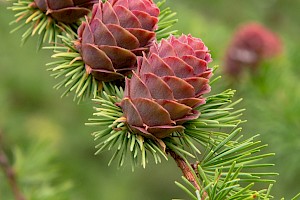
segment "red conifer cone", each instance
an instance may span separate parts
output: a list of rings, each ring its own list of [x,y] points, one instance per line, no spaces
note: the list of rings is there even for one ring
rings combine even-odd
[[[212,60],[207,48],[201,40],[188,35],[183,35],[177,39],[173,35],[167,40],[162,40],[160,44],[156,44],[151,48],[148,56],[144,56],[139,59],[137,72],[133,74],[132,79],[126,79],[125,96],[120,105],[121,105],[127,123],[131,130],[146,137],[158,140],[169,136],[176,131],[183,131],[185,127],[181,126],[184,122],[198,118],[200,114],[196,109],[197,106],[205,103],[205,99],[202,95],[210,92],[209,79],[212,74],[212,69],[208,68],[208,63]]]
[[[282,52],[282,44],[278,36],[270,30],[260,24],[256,23],[249,23],[241,26],[235,33],[226,53],[224,67],[227,73],[233,77],[239,75],[247,66],[250,70],[254,71],[264,59],[270,58],[276,56]]]
[[[157,28],[159,10],[155,3],[151,0],[109,0],[104,3],[100,2],[94,5],[92,13],[92,17],[81,25],[78,30],[79,40],[76,44],[76,46],[80,53],[86,66],[87,73],[92,73],[95,78],[100,81],[112,81],[124,78],[124,74],[129,72],[136,67],[136,55],[141,55],[143,51],[147,51],[155,38],[155,31]]]
[[[77,21],[81,18],[88,14],[91,11],[87,8],[91,8],[92,6],[96,1],[97,0],[34,0],[35,4],[40,10],[44,12],[48,15],[60,22],[67,23],[67,24],[76,22]]]

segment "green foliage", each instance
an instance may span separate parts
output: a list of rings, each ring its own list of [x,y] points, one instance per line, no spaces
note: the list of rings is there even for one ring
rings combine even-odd
[[[173,26],[174,24],[178,22],[178,20],[173,18],[176,16],[176,13],[172,11],[169,7],[164,8],[165,6],[166,0],[164,0],[159,2],[158,1],[157,6],[161,9],[159,17],[158,28],[156,31],[156,37],[159,42],[161,39],[169,37],[171,35],[177,35],[175,34],[179,31],[175,30],[170,30]]]
[[[47,66],[51,66],[48,70],[53,72],[52,75],[55,79],[62,79],[59,83],[53,87],[57,89],[63,88],[67,88],[66,89],[62,96],[65,96],[74,91],[74,100],[80,101],[86,98],[94,97],[95,98],[98,93],[100,83],[96,81],[94,77],[86,72],[84,63],[82,60],[81,56],[77,50],[74,45],[75,37],[77,38],[77,34],[73,32],[74,37],[70,35],[66,36],[59,36],[64,44],[62,45],[58,45],[54,47],[49,47],[46,49],[54,49],[54,53],[51,57],[59,60],[47,64]]]
[[[108,165],[119,155],[118,165],[123,166],[126,156],[129,150],[132,163],[132,170],[134,170],[134,167],[140,163],[145,169],[147,161],[149,156],[147,151],[152,155],[156,163],[161,162],[161,156],[167,159],[165,153],[159,148],[155,142],[149,139],[144,138],[131,132],[127,127],[124,122],[122,110],[116,104],[120,102],[123,96],[123,89],[118,87],[111,84],[104,84],[104,90],[101,96],[94,99],[94,102],[98,104],[98,107],[93,108],[97,111],[93,115],[97,117],[88,119],[90,122],[86,125],[92,126],[96,126],[99,131],[92,133],[96,140],[101,140],[101,142],[96,146],[97,150],[96,155],[106,149],[111,150],[114,146],[116,149]]]
[[[165,140],[167,147],[175,151],[183,157],[197,158],[201,162],[198,166],[198,177],[205,181],[201,184],[203,188],[200,192],[191,187],[189,194],[191,199],[198,199],[206,192],[215,199],[221,199],[226,196],[232,199],[253,199],[253,193],[261,198],[269,196],[270,188],[252,193],[254,182],[261,181],[265,182],[273,181],[263,176],[271,176],[276,174],[263,172],[256,174],[253,169],[262,169],[272,164],[253,164],[252,161],[260,161],[273,154],[259,154],[266,145],[261,145],[260,141],[256,141],[257,136],[241,141],[240,130],[237,126],[241,123],[240,117],[242,110],[236,111],[232,109],[231,100],[234,91],[229,90],[225,92],[207,97],[207,106],[214,105],[210,108],[204,105],[198,108],[202,114],[199,119],[185,124],[186,130],[184,134],[174,133],[174,138]],[[100,105],[96,108],[95,118],[89,124],[96,125],[98,130],[103,130],[110,126],[110,132],[106,134],[98,132],[94,134],[96,139],[101,141],[98,148],[104,146],[117,149],[114,158],[119,157],[119,164],[123,165],[126,153],[136,155],[132,160],[135,165],[139,163],[145,166],[151,153],[155,154],[154,159],[160,161],[166,154],[152,141],[148,141],[130,133],[122,120],[122,114],[120,108],[114,104],[119,102],[122,95],[122,90],[109,85],[102,85],[111,89],[105,89],[105,93],[94,100]],[[299,123],[297,123],[297,107],[291,105],[297,105],[297,88],[294,84],[297,79],[295,74],[295,79],[291,79],[291,85],[273,89],[263,88],[268,92],[266,96],[259,96],[260,92],[244,84],[247,94],[253,92],[253,97],[247,107],[254,111],[253,117],[262,124],[253,122],[248,125],[253,131],[253,123],[258,130],[267,126],[269,131],[261,131],[272,133],[267,142],[277,139],[293,150],[293,154],[297,155],[297,151],[292,147],[296,146],[290,144],[291,140],[296,143],[297,133],[292,138],[290,135],[297,132]],[[60,83],[60,87],[67,87],[67,93],[77,91],[75,98],[80,94],[87,97],[96,96],[99,84],[95,84],[94,87],[85,86],[87,79],[84,78],[85,70],[80,59],[74,60],[79,54],[74,53],[72,58],[66,53],[73,52],[71,48],[61,46],[56,49],[57,57],[65,62],[52,63],[53,68],[57,67],[55,77],[60,78],[67,78],[68,80]],[[223,12],[228,12],[228,16],[233,17],[231,8],[217,10],[209,8],[200,0],[197,5],[203,5],[202,13],[214,11],[208,19],[209,24],[204,24],[205,29],[214,29],[221,24],[213,22]],[[211,44],[216,45],[216,52],[223,52],[219,45],[227,38],[232,27],[228,28],[227,32],[221,28],[222,33],[218,33],[217,39],[211,34],[206,35]],[[281,163],[295,167],[294,171],[283,167],[283,178],[291,175],[295,177],[296,165],[278,159]],[[273,94],[281,90],[289,94],[284,101]],[[237,13],[232,21],[225,18],[223,23],[227,25],[227,21],[232,22],[243,18],[241,13]],[[287,76],[283,75],[281,80],[276,79],[275,84],[283,85]],[[75,85],[76,75],[83,78],[82,85]],[[276,144],[283,157],[290,154]],[[82,68],[71,67],[75,61]],[[216,4],[222,5],[222,2],[210,2],[209,6]],[[72,39],[63,38],[72,46]],[[65,66],[66,71],[59,69],[60,64]],[[123,130],[122,134],[115,136],[119,130]],[[274,133],[283,133],[284,143],[279,134]],[[198,23],[190,27],[202,27]],[[178,3],[179,7],[188,2]],[[286,5],[277,1],[276,5]],[[189,9],[185,14],[189,14],[193,9]],[[189,182],[185,179],[186,185],[191,186]],[[265,7],[261,5],[263,11],[265,15]],[[181,188],[187,191],[186,187],[181,185]],[[237,172],[242,177],[235,177]],[[276,115],[274,113],[272,108],[276,108]],[[297,200],[299,194],[292,199]],[[269,77],[275,77],[272,72]],[[260,109],[251,109],[256,106]],[[158,34],[158,39],[163,37]],[[280,112],[280,107],[285,108]],[[187,15],[188,19],[193,15]],[[266,123],[266,119],[272,122]],[[149,146],[150,142],[155,146]],[[98,173],[96,169],[92,173]],[[245,5],[249,3],[239,3]],[[279,6],[281,12],[282,6]]]
[[[60,178],[60,168],[57,164],[53,166],[53,160],[55,156],[53,149],[48,143],[49,141],[39,142],[30,146],[28,150],[22,150],[18,148],[14,150],[15,160],[14,169],[15,169],[20,181],[20,184],[25,193],[25,196],[29,199],[34,200],[45,199],[43,200],[65,199],[69,199],[70,193],[72,186],[72,182],[65,180]],[[44,152],[48,152],[46,157]]]
[[[230,99],[233,97],[234,92],[230,90],[225,91],[225,92],[207,97],[207,103],[199,107],[202,114],[199,119],[186,123],[185,135],[178,136],[179,140],[188,147],[195,153],[201,154],[200,149],[204,151],[197,159],[198,165],[198,178],[203,181],[201,185],[203,189],[199,194],[208,193],[206,199],[246,199],[255,196],[261,198],[266,198],[268,190],[254,191],[250,189],[257,183],[271,183],[275,181],[267,177],[274,177],[278,173],[266,172],[265,168],[273,166],[272,164],[261,162],[264,158],[275,155],[271,153],[260,153],[268,145],[262,145],[260,141],[255,141],[256,135],[242,141],[243,135],[240,135],[242,129],[237,127],[242,122],[239,118],[243,110],[234,111],[233,106],[240,102],[240,100],[232,103]],[[171,149],[178,154],[184,156],[177,147],[177,149]],[[196,148],[196,144],[201,144],[200,148]],[[176,183],[178,185],[183,188],[182,184]],[[192,141],[196,141],[195,145]],[[188,189],[184,188],[185,192]]]
[[[73,185],[71,181],[65,180],[60,177],[61,169],[59,165],[54,163],[56,153],[54,150],[53,145],[50,144],[48,140],[41,140],[33,144],[33,143],[26,149],[17,147],[12,151],[14,163],[12,167],[16,174],[19,186],[20,189],[26,198],[32,200],[53,200],[57,199],[64,200],[70,199],[72,185]],[[11,198],[9,193],[11,190],[10,188],[8,193],[0,194],[0,198],[7,199]],[[45,156],[45,152],[47,152],[47,156]]]
[[[266,189],[261,190],[257,191],[251,190],[255,183],[251,183],[242,188],[239,183],[241,181],[238,177],[239,171],[240,173],[241,168],[234,171],[235,163],[233,163],[230,170],[227,174],[225,179],[220,180],[220,176],[222,176],[222,170],[216,170],[214,174],[214,179],[209,180],[204,173],[199,173],[201,178],[204,180],[200,191],[196,190],[189,182],[185,177],[182,177],[183,181],[184,181],[185,185],[178,182],[174,183],[180,188],[187,194],[188,194],[191,199],[198,200],[224,200],[222,199],[231,200],[241,200],[262,199],[266,199],[273,198],[269,195],[272,185],[271,185]],[[200,166],[198,168],[199,171],[202,170]]]
[[[185,123],[186,130],[182,133],[175,133],[170,137],[163,139],[166,148],[171,150],[185,159],[189,158],[196,158],[196,154],[200,154],[201,158],[197,159],[199,163],[198,168],[198,172],[199,180],[204,180],[202,186],[208,194],[211,199],[221,199],[230,196],[233,200],[236,196],[240,199],[253,195],[263,198],[267,196],[267,190],[253,191],[250,189],[258,182],[270,183],[275,181],[268,178],[278,174],[270,172],[258,172],[257,170],[272,166],[272,164],[257,162],[274,154],[270,153],[259,153],[268,145],[262,145],[260,141],[255,141],[256,136],[243,140],[242,141],[241,128],[237,128],[242,121],[239,119],[243,110],[234,110],[233,107],[241,101],[232,102],[234,91],[228,90],[219,94],[208,96],[206,104],[199,106],[199,110],[202,114],[198,119]],[[121,108],[116,105],[121,101],[123,94],[123,90],[110,85],[103,88],[108,92],[103,92],[102,96],[94,100],[98,105],[95,109],[94,116],[87,125],[96,126],[99,131],[94,133],[95,140],[100,140],[100,143],[95,147],[98,148],[97,154],[106,149],[111,150],[116,149],[108,165],[119,155],[119,166],[123,166],[127,154],[129,153],[132,160],[132,169],[140,162],[144,168],[149,159],[149,154],[153,157],[156,163],[161,162],[161,156],[166,158],[166,153],[162,150],[160,145],[154,141],[132,133],[126,125],[123,116]],[[110,93],[113,87],[115,91]],[[202,149],[205,152],[201,154]]]
[[[17,13],[15,15],[16,19],[10,23],[11,25],[16,24],[20,24],[10,32],[14,32],[24,28],[25,30],[22,36],[22,44],[24,44],[31,36],[38,35],[38,39],[37,48],[40,49],[44,43],[50,43],[54,44],[58,42],[58,36],[65,33],[68,33],[70,29],[76,30],[79,24],[75,23],[68,25],[59,22],[49,17],[44,13],[37,8],[32,7],[33,0],[19,0],[16,2],[13,0],[7,0],[12,2],[12,6],[7,8]]]
[[[299,101],[300,94],[299,85],[299,53],[300,44],[296,42],[300,28],[297,24],[299,16],[299,2],[289,0],[289,4],[282,0],[276,1],[263,1],[255,0],[250,2],[234,0],[230,2],[236,6],[228,6],[227,1],[220,1],[188,0],[183,2],[179,1],[171,6],[178,14],[179,22],[174,26],[181,32],[187,32],[201,37],[212,51],[214,62],[220,65],[221,71],[224,60],[224,55],[229,42],[236,28],[240,25],[244,23],[256,21],[263,24],[277,33],[282,40],[284,48],[283,54],[276,58],[267,61],[268,66],[264,63],[260,65],[256,74],[252,74],[252,80],[244,76],[238,81],[234,80],[230,86],[226,74],[222,74],[223,78],[222,84],[216,85],[214,89],[221,91],[229,87],[237,90],[237,97],[245,99],[241,102],[240,107],[248,109],[244,112],[244,118],[249,122],[243,124],[243,131],[252,136],[261,133],[260,140],[269,144],[268,148],[270,152],[275,152],[276,156],[267,158],[268,162],[275,164],[274,171],[279,172],[280,176],[276,177],[276,184],[273,185],[272,194],[277,197],[286,196],[286,199],[291,199],[294,194],[298,192],[300,183],[298,178],[300,174],[299,166],[300,158],[298,154],[300,147],[299,132],[300,128],[299,117],[299,110],[300,106]]]
[[[273,187],[273,183],[269,185],[268,188],[256,191],[251,189],[254,187],[254,183],[251,183],[242,188],[241,188],[239,183],[240,179],[236,177],[239,173],[239,170],[235,171],[231,171],[226,175],[226,179],[220,181],[220,177],[223,172],[216,170],[213,181],[208,180],[204,173],[201,173],[200,177],[204,180],[200,191],[195,188],[185,177],[182,177],[183,184],[176,181],[175,184],[189,196],[189,199],[198,200],[224,200],[222,199],[231,200],[250,200],[254,199],[261,200],[269,200],[275,198],[270,195],[271,191]],[[299,193],[290,200],[296,200],[300,198],[300,193]],[[235,168],[234,167],[235,163],[233,163],[231,169]],[[200,166],[198,168],[199,171],[202,170]],[[286,198],[281,198],[283,200]]]
[[[79,52],[75,47],[74,42],[78,39],[78,35],[73,31],[73,29],[64,25],[64,28],[67,30],[66,35],[67,36],[57,35],[57,38],[61,41],[52,47],[44,47],[44,49],[53,49],[54,53],[51,57],[58,60],[47,64],[47,66],[50,66],[49,71],[53,72],[52,75],[55,79],[60,79],[59,83],[53,87],[57,89],[66,88],[62,96],[66,96],[71,93],[74,93],[74,100],[79,102],[85,99],[94,98],[101,93],[103,84],[95,79],[92,75],[87,73],[85,69],[85,65]],[[168,30],[178,21],[172,18],[177,14],[170,10],[170,8],[166,8],[161,11],[159,18],[158,29],[156,33],[157,40],[167,37],[171,34],[175,34],[177,31],[173,30],[173,31]],[[163,7],[166,1],[162,1],[157,3],[158,7]]]
[[[207,97],[206,104],[199,106],[198,110],[202,113],[199,118],[195,120],[184,123],[186,129],[183,135],[178,135],[174,138],[178,138],[181,140],[180,143],[184,143],[194,151],[200,154],[200,150],[193,145],[192,141],[202,145],[203,147],[212,146],[216,146],[216,143],[224,141],[227,136],[224,132],[220,131],[220,128],[234,128],[243,121],[239,119],[244,109],[233,111],[233,106],[240,102],[242,100],[239,100],[233,103],[231,102],[231,98],[233,98],[234,92],[233,90],[227,90],[219,94],[213,95]]]
[[[259,170],[268,167],[273,166],[272,164],[257,162],[265,158],[274,155],[272,154],[261,154],[260,151],[267,145],[260,145],[260,141],[253,141],[254,137],[239,142],[238,140],[232,141],[232,145],[229,145],[231,139],[236,137],[240,133],[240,129],[236,129],[225,139],[217,144],[214,148],[208,149],[199,161],[197,172],[199,180],[202,180],[200,195],[202,197],[204,193],[207,193],[207,199],[241,199],[270,198],[268,190],[253,191],[252,189],[256,183],[271,183],[275,181],[268,178],[277,175],[277,173],[265,172],[266,170],[259,172]],[[183,186],[177,183],[182,188]]]

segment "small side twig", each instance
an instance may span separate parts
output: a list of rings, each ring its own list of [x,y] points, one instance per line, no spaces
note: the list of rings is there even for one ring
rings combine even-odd
[[[1,143],[2,142],[1,131],[0,134],[0,166],[2,169],[8,181],[13,193],[16,200],[26,200],[24,196],[18,186],[17,181],[16,175],[12,167],[9,162],[5,152],[4,153],[3,147]]]
[[[178,155],[173,151],[169,149],[166,152],[170,154],[177,164],[178,166],[181,170],[185,178],[199,191],[201,190],[201,188],[197,180],[198,179],[197,174],[198,174],[197,167],[199,163],[199,162],[192,164],[187,163],[182,157]],[[204,191],[201,197],[201,200],[207,199],[206,198],[208,194]]]
[[[191,182],[196,189],[200,191],[200,187],[197,181],[195,176],[193,175],[195,174],[191,169],[192,166],[188,166],[190,165],[182,158],[173,151],[172,150],[168,150],[168,152],[172,157],[174,159],[178,166],[181,170],[186,179]]]

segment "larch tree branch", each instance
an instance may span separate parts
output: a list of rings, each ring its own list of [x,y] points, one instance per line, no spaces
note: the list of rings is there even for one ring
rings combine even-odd
[[[3,148],[2,139],[2,133],[0,130],[0,166],[4,173],[4,174],[6,177],[12,190],[15,200],[26,200],[26,199],[22,193],[18,185],[16,175],[14,170],[10,164],[6,154]]]
[[[200,187],[196,179],[197,177],[194,176],[195,173],[191,171],[192,167],[192,166],[186,162],[183,158],[178,155],[173,151],[172,150],[168,150],[169,155],[170,154],[177,164],[177,165],[181,170],[186,179],[191,183],[192,183],[195,188],[200,191]]]
[[[185,178],[199,191],[201,190],[201,188],[197,180],[198,178],[195,174],[196,172],[198,163],[194,164],[190,164],[185,161],[182,157],[178,155],[173,151],[169,149],[167,151],[175,161],[177,165],[181,170]],[[205,192],[204,192],[201,198],[203,200],[207,197],[208,194]],[[193,170],[195,171],[192,171]]]

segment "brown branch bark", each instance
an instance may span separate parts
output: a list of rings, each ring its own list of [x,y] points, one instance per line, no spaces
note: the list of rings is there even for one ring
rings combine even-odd
[[[195,172],[197,175],[197,165],[199,164],[198,162],[195,164],[190,164],[186,162],[183,158],[178,155],[173,151],[169,149],[167,151],[175,161],[177,164],[177,165],[181,170],[186,179],[187,179],[199,192],[201,188],[196,179],[199,177],[195,177]],[[202,200],[206,199],[206,198],[208,194],[204,191],[201,198]],[[195,171],[192,171],[193,170]]]
[[[9,162],[7,157],[3,149],[3,147],[1,143],[2,142],[1,131],[0,134],[0,166],[2,169],[8,181],[14,195],[15,199],[16,200],[26,200],[18,186],[17,181],[16,175],[12,167]]]
[[[200,187],[196,179],[197,177],[194,176],[194,172],[191,171],[191,167],[193,166],[189,166],[190,164],[188,163],[182,158],[173,151],[172,150],[168,150],[168,152],[172,157],[174,159],[178,166],[181,170],[186,179],[191,183],[192,183],[195,188],[200,191]]]

